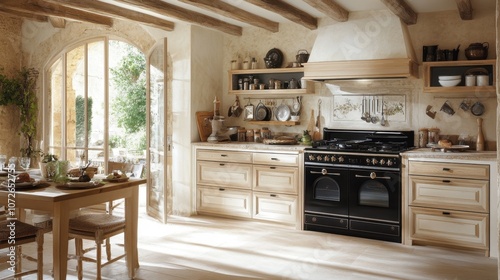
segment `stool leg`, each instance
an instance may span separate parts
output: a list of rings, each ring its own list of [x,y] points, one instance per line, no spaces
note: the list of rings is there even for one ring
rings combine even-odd
[[[110,261],[111,259],[111,247],[110,238],[107,238],[106,241],[106,250],[107,260]]]
[[[82,262],[83,256],[83,244],[82,239],[78,238],[75,238],[75,244],[77,260],[77,271],[78,279],[81,280],[83,279],[83,260]]]
[[[96,241],[97,248],[96,255],[96,261],[97,271],[96,280],[101,280],[101,252],[102,242],[98,242]]]

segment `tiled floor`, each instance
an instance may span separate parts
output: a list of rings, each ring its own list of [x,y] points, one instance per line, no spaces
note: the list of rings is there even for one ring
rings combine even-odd
[[[166,225],[161,224],[150,218],[141,210],[139,237],[139,250],[140,266],[135,279],[153,280],[158,279],[211,279],[215,280],[234,279],[465,279],[497,279],[497,259],[485,257],[481,255],[427,246],[404,246],[399,244],[314,232],[300,231],[258,222],[232,220],[204,216],[184,217],[170,217]],[[104,279],[127,279],[127,273],[123,259],[102,269]],[[45,245],[45,278],[50,280],[52,235],[47,233]],[[84,279],[95,279],[95,264],[87,263],[84,266]],[[68,279],[75,279],[75,261],[70,259]],[[114,244],[113,251],[118,252],[123,248]],[[114,242],[122,242],[120,237]],[[31,276],[24,279],[37,279]],[[73,250],[73,242],[69,249]],[[32,248],[24,248],[29,252]]]

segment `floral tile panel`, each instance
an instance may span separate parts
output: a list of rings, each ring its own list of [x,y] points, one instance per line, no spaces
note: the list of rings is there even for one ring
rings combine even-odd
[[[406,95],[388,95],[378,96],[356,95],[335,95],[333,98],[333,121],[359,121],[364,122],[363,116],[367,116],[381,118],[382,114],[382,107],[385,119],[395,122],[406,122]]]

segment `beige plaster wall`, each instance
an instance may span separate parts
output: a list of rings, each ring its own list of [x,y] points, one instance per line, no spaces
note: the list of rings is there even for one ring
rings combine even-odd
[[[22,22],[20,19],[7,17],[3,15],[0,15],[0,45],[0,68],[3,74],[10,77],[21,69],[22,62],[21,43],[21,28]],[[6,154],[8,157],[20,155],[20,137],[18,134],[20,127],[19,116],[19,112],[16,107],[11,105],[12,106],[0,106],[0,154]]]

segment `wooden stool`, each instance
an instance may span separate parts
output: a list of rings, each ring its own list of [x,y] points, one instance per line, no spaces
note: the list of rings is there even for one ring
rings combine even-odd
[[[82,269],[83,261],[95,262],[97,267],[97,274],[96,279],[101,279],[101,268],[108,264],[125,257],[125,253],[115,258],[111,259],[109,246],[105,246],[108,254],[108,259],[105,263],[101,264],[101,248],[104,241],[111,237],[124,232],[125,228],[125,219],[121,217],[115,216],[108,214],[86,214],[70,219],[69,224],[69,238],[75,238],[75,243],[78,265],[77,269],[78,273],[78,279],[83,279],[83,274]],[[83,249],[83,239],[92,240],[96,242],[96,260],[83,256],[89,251]]]
[[[15,246],[15,251],[10,253],[14,253],[15,259],[15,265],[14,274],[8,276],[0,279],[16,278],[35,273],[37,274],[37,280],[43,280],[43,252],[44,232],[43,228],[39,228],[23,222],[15,220],[4,220],[0,222],[0,249],[10,248],[11,246]],[[21,245],[32,242],[36,242],[37,246],[37,256],[36,260],[37,264],[37,269],[22,272],[22,267],[21,262],[22,254]],[[12,260],[8,255],[5,260],[2,257],[2,262],[8,262]],[[11,244],[12,240],[15,240],[15,244]]]

